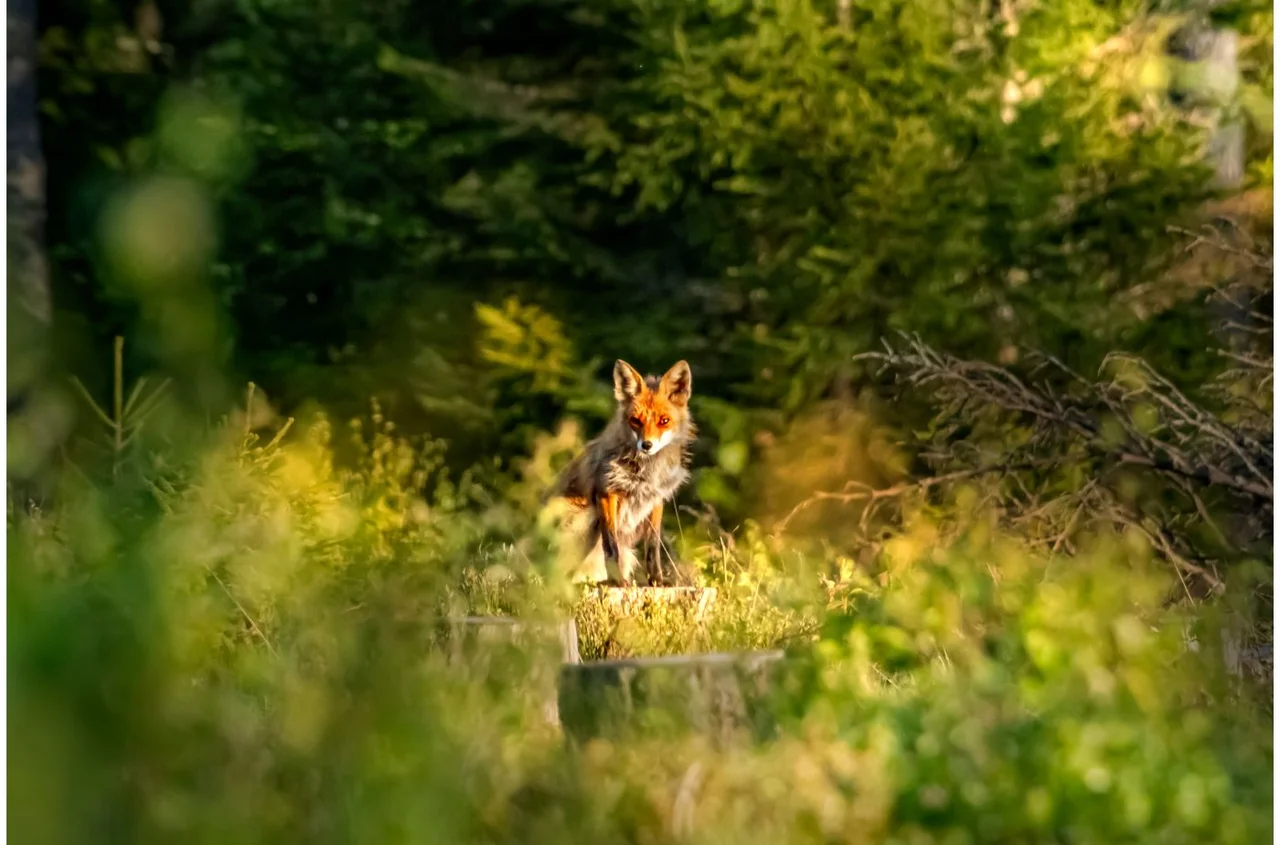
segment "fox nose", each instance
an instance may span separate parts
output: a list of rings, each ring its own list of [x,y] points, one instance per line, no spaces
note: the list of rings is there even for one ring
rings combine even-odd
[[[639,443],[639,447],[641,451],[648,452],[652,446],[652,442],[648,440],[644,440]]]

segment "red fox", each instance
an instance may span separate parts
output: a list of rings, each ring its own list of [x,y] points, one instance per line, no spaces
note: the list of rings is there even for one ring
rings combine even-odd
[[[567,466],[551,495],[566,500],[575,510],[588,515],[587,562],[603,558],[605,576],[623,585],[629,584],[636,564],[633,548],[640,539],[646,542],[644,567],[650,584],[662,583],[661,524],[664,503],[688,480],[689,447],[697,432],[688,407],[692,384],[690,366],[682,359],[660,378],[644,377],[629,364],[619,359],[614,366],[614,393],[618,404],[616,415],[599,437],[587,444],[583,452]]]

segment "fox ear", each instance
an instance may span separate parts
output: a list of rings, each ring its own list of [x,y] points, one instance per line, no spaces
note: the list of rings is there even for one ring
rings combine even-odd
[[[659,391],[670,399],[672,403],[678,406],[683,406],[687,404],[691,394],[692,384],[691,369],[686,361],[681,360],[671,367],[661,379]]]
[[[638,395],[642,391],[644,383],[643,378],[639,372],[625,361],[620,359],[615,362],[614,373],[614,391],[615,399],[620,402]]]

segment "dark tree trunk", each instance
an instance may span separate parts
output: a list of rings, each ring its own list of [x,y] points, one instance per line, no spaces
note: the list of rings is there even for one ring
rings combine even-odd
[[[45,213],[45,169],[40,144],[37,95],[37,32],[35,0],[10,0],[8,8],[8,237],[11,302],[19,306],[19,313],[10,313],[10,330],[16,321],[34,321],[39,328],[35,334],[45,336],[52,312],[49,279],[43,244]]]
[[[67,427],[66,414],[61,412],[57,392],[50,378],[52,301],[44,241],[46,206],[45,166],[41,148],[37,94],[38,38],[35,0],[10,0],[8,8],[8,232],[7,402],[9,455],[7,469],[10,496],[21,506],[48,500],[50,459]]]

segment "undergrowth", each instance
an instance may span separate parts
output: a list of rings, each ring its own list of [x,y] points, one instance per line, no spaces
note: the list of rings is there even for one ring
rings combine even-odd
[[[555,534],[515,495],[503,501],[477,480],[446,476],[437,443],[399,439],[374,408],[370,419],[351,429],[357,460],[335,466],[332,425],[320,417],[275,440],[226,426],[186,460],[145,447],[110,481],[67,480],[50,511],[9,507],[10,711],[10,825],[23,841],[342,841],[1055,842],[1250,843],[1271,838],[1272,747],[1266,715],[1222,672],[1211,613],[1166,606],[1170,578],[1138,535],[1099,540],[1073,556],[1034,553],[981,522],[941,544],[921,525],[909,526],[870,570],[836,554],[799,558],[749,526],[733,540],[687,525],[684,547],[715,601],[658,603],[623,613],[560,575]],[[539,658],[512,653],[465,672],[439,648],[439,621],[465,612],[551,619],[576,614],[584,659],[747,649],[785,648],[791,660],[771,699],[780,733],[762,745],[714,747],[697,738],[596,741],[574,751],[546,724],[537,696],[519,693]]]

